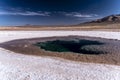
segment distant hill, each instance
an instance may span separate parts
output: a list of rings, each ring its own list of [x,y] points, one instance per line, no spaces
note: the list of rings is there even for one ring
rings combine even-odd
[[[87,22],[80,24],[78,25],[106,25],[111,24],[120,23],[120,14],[118,15],[112,15],[99,19],[93,21]]]

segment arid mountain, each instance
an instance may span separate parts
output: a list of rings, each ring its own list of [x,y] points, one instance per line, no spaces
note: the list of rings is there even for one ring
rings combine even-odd
[[[111,15],[106,17],[105,17],[101,19],[99,19],[95,21],[89,22],[92,23],[97,23],[110,22],[120,22],[120,15]]]
[[[120,14],[118,15],[112,15],[99,19],[89,22],[86,22],[79,25],[106,25],[111,24],[120,23]]]

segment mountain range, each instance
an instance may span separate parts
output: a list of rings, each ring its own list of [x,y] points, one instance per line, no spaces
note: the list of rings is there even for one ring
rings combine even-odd
[[[113,24],[120,23],[120,14],[116,15],[112,15],[99,19],[93,21],[87,22],[86,22],[78,25],[104,25]]]

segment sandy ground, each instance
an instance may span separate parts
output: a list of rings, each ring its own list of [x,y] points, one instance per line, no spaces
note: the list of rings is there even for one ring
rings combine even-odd
[[[30,56],[19,54],[14,54],[14,53],[9,51],[2,48],[0,48],[0,80],[119,80],[120,78],[120,66],[111,65],[99,64],[86,63],[70,61],[65,60],[56,58],[44,57]],[[41,37],[60,36],[74,35],[87,36],[99,37],[112,39],[116,39],[120,40],[120,32],[113,32],[95,31],[0,31],[0,43],[16,39],[30,38]]]
[[[109,25],[99,26],[101,25],[94,26],[96,25],[92,26],[94,25],[90,26],[50,26],[52,27],[48,26],[20,26],[22,27],[18,26],[20,27],[15,27],[11,26],[7,27],[3,26],[5,27],[0,26],[0,31],[7,31],[5,30],[10,31],[25,31],[23,30],[28,31],[32,31],[30,30],[35,31],[46,31],[44,30],[50,31],[48,30],[59,31],[63,30],[66,31],[74,31],[78,30],[85,31],[90,31],[88,30],[93,31],[91,30],[95,31],[93,30],[97,31],[101,30],[99,31],[113,31],[117,32],[120,31],[120,25],[118,24],[107,24]]]

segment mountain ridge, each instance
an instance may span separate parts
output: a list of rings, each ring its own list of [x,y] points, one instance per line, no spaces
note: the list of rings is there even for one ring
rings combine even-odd
[[[104,25],[113,24],[120,23],[120,14],[116,14],[118,15],[112,15],[104,17],[100,19],[95,20],[87,22],[85,22],[77,25]]]

